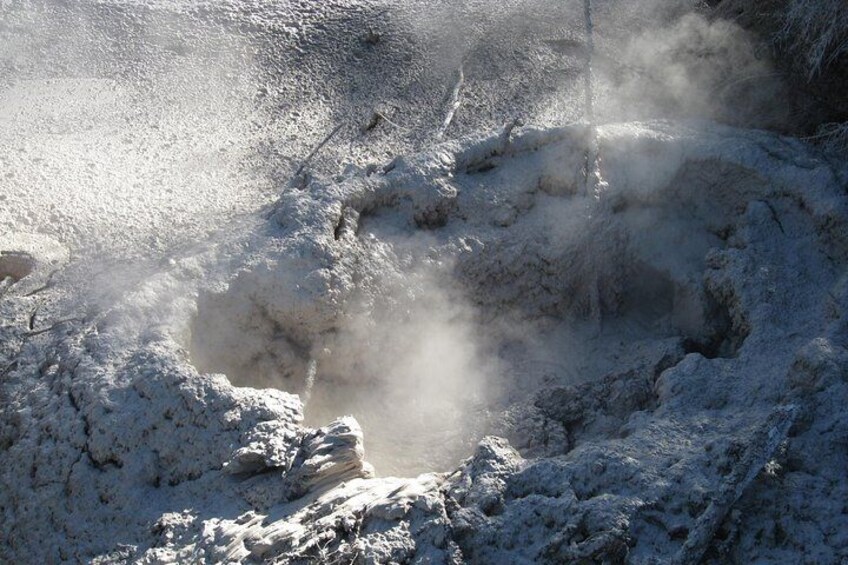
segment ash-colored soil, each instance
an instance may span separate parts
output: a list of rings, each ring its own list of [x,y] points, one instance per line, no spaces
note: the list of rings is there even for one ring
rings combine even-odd
[[[793,89],[772,73],[757,40],[729,22],[691,13],[686,3],[595,3],[597,126],[581,123],[585,50],[583,7],[561,2],[181,2],[0,3],[0,145],[0,406],[0,561],[19,563],[621,563],[839,563],[848,559],[848,417],[848,165],[841,156],[774,132],[799,128],[790,95],[785,106],[764,103]],[[587,155],[600,155],[598,191],[588,190]],[[303,168],[306,156],[338,126],[337,131]]]

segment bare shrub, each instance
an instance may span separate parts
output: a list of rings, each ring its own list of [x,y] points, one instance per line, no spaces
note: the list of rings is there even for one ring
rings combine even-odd
[[[791,51],[802,57],[809,79],[819,75],[840,58],[848,54],[848,2],[844,0],[790,0],[786,8],[783,26],[776,37],[787,44]]]

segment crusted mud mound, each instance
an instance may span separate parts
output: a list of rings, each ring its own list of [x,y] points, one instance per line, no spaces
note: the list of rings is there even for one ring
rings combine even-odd
[[[848,484],[845,480],[848,388],[848,200],[844,173],[799,141],[700,122],[605,125],[597,131],[604,188],[597,196],[586,192],[587,127],[505,128],[487,137],[446,142],[429,151],[289,188],[260,222],[175,258],[157,274],[127,288],[114,305],[86,310],[60,298],[76,274],[56,270],[68,259],[54,247],[0,245],[5,339],[0,354],[0,502],[1,560],[12,562],[534,563],[787,562],[835,563],[848,558]],[[20,289],[40,272],[50,281]]]

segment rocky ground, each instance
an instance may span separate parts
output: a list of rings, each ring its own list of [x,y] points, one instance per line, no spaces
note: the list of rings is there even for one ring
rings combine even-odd
[[[0,4],[7,81],[0,88],[0,143],[4,145],[0,235],[0,560],[12,562],[180,563],[205,562],[354,563],[838,563],[848,560],[848,416],[848,161],[789,134],[801,127],[790,83],[775,76],[740,90],[743,77],[769,69],[745,30],[688,12],[686,4],[597,4],[597,125],[582,123],[583,11],[561,2],[469,3],[287,2],[277,4],[173,2],[140,5],[116,2]],[[586,167],[599,154],[596,184]],[[784,105],[762,103],[786,93]]]

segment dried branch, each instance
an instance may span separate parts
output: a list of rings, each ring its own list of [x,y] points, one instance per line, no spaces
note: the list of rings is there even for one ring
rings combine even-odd
[[[437,135],[439,139],[443,138],[447,130],[451,124],[458,109],[461,103],[461,91],[465,81],[463,66],[461,65],[458,70],[457,75],[457,79],[449,97],[448,111],[444,121]]]
[[[319,151],[346,125],[342,123],[335,127],[317,146],[316,145],[302,163],[295,173],[295,177],[300,176],[304,170]]]
[[[785,439],[797,415],[797,408],[791,405],[777,408],[754,434],[745,453],[722,487],[717,496],[698,519],[683,546],[671,561],[672,565],[684,565],[700,562],[722,523],[734,504],[738,501],[760,472],[773,457],[779,446]]]
[[[41,329],[24,333],[23,335],[28,338],[43,334],[51,331],[61,325],[73,322],[84,322],[84,318],[69,318],[58,321],[47,328]]]
[[[598,199],[606,186],[602,179],[600,168],[600,152],[596,126],[596,119],[594,109],[594,94],[592,65],[594,53],[594,26],[592,18],[592,7],[591,0],[584,0],[584,11],[586,38],[586,59],[584,77],[584,107],[585,119],[589,127],[589,136],[586,160],[586,184],[585,191],[587,195],[593,195]]]

